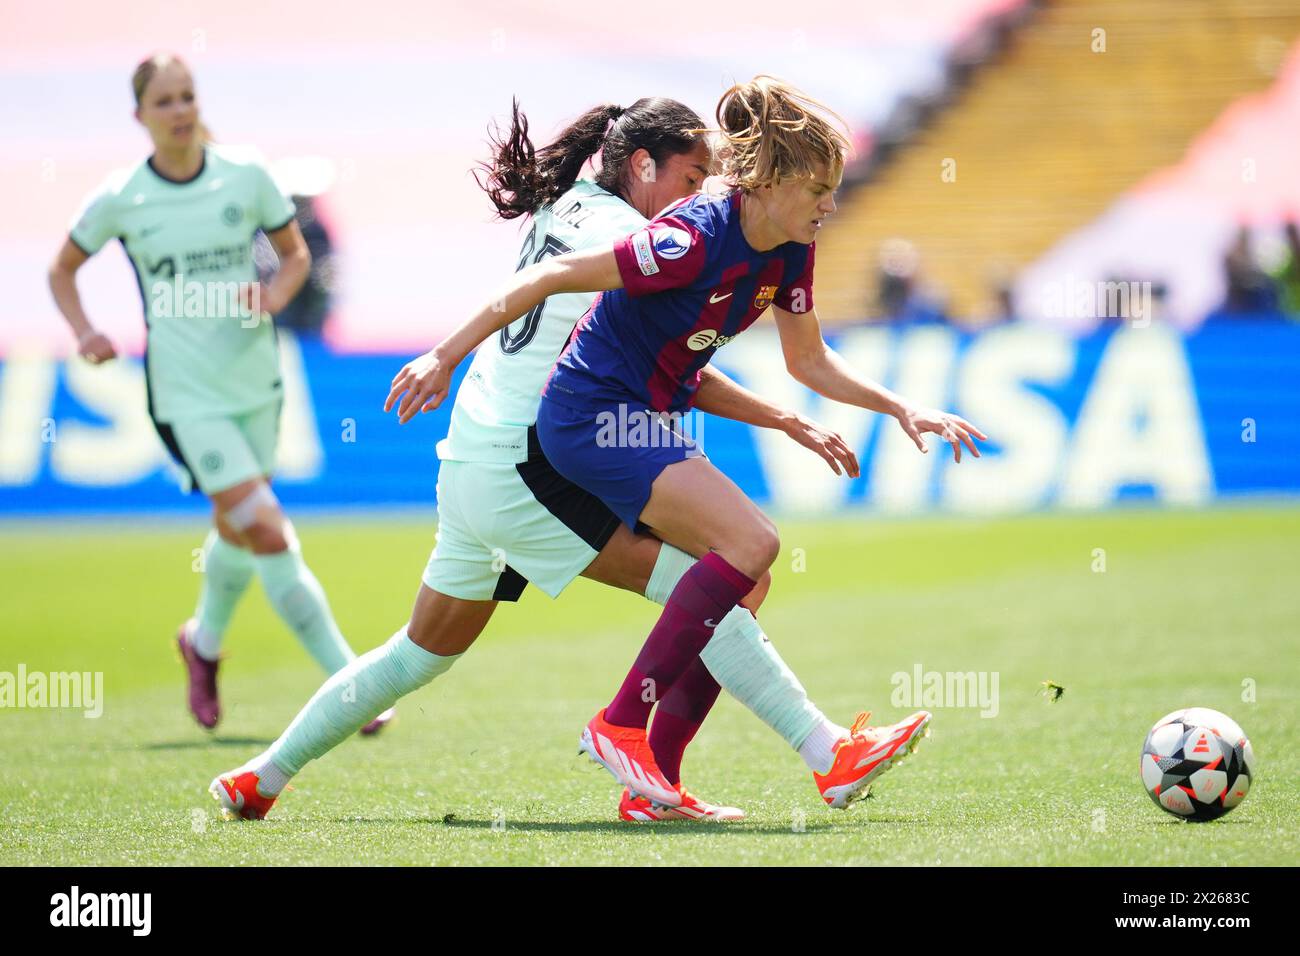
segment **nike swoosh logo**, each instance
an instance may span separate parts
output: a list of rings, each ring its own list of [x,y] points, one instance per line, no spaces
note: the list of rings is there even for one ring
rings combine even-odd
[[[711,295],[709,301],[711,304],[715,304],[728,298],[734,293],[727,293],[727,294],[719,296],[715,294]]]
[[[157,232],[163,228],[163,224],[159,224],[151,227],[141,229],[140,234],[141,238],[147,237]]]
[[[703,622],[705,626],[711,628],[715,628],[719,625],[711,619],[707,619]]]

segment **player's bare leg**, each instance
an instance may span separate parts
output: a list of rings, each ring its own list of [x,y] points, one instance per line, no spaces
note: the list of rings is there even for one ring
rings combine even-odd
[[[444,656],[463,654],[483,632],[499,602],[493,600],[473,601],[451,597],[422,584],[412,610],[407,633],[414,643],[428,652]]]
[[[311,655],[327,673],[334,673],[356,657],[337,626],[322,587],[303,559],[301,548],[293,528],[266,478],[249,480],[211,496],[221,522],[239,536],[252,555],[269,602]]]
[[[219,712],[216,683],[221,638],[238,595],[255,572],[260,576],[269,601],[314,658],[327,672],[334,673],[356,657],[338,629],[321,586],[305,563],[294,531],[270,487],[268,475],[212,493],[214,533],[205,552],[205,588],[195,618],[182,624],[177,641],[189,674],[191,711],[204,726],[214,726]],[[376,733],[394,717],[390,709],[369,720],[359,731],[367,736]],[[231,576],[237,555],[243,577]]]
[[[806,694],[759,629],[753,615],[743,607],[723,621],[705,654],[724,686],[797,749],[814,730],[823,730],[829,746],[849,732],[829,722],[807,699]],[[369,671],[388,669],[392,654],[411,659],[410,669],[431,675],[414,686],[421,686],[446,669],[472,645],[491,619],[496,601],[469,601],[455,598],[421,585],[408,624],[383,647],[362,656],[336,677],[349,682],[352,695],[369,693]],[[253,818],[269,809],[286,781],[311,759],[321,756],[349,734],[346,723],[336,733],[329,730],[339,718],[339,699],[323,693],[321,688],[273,748],[247,764],[214,780],[212,789],[226,811]],[[679,578],[696,559],[649,536],[635,535],[622,527],[583,574],[587,577],[664,602]],[[758,607],[771,581],[766,575],[743,603]],[[312,719],[312,709],[329,710],[329,721]],[[400,694],[378,700],[380,706],[389,706]],[[279,753],[278,765],[271,758],[272,750]],[[691,797],[688,806],[704,805]]]
[[[662,613],[611,703],[593,717],[581,735],[580,747],[609,770],[625,787],[669,806],[677,806],[681,799],[656,763],[646,739],[646,727],[655,702],[665,696],[708,643],[718,625],[754,587],[775,559],[780,544],[774,526],[742,492],[707,460],[699,456],[668,465],[655,480],[641,519],[660,537],[690,552],[704,555],[677,581]]]

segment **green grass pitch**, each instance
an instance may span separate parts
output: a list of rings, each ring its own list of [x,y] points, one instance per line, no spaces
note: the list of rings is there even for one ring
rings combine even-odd
[[[246,760],[278,734],[323,679],[253,586],[234,619],[223,670],[224,720],[215,734],[200,731],[184,708],[182,671],[169,642],[197,595],[191,550],[201,544],[201,524],[0,525],[0,671],[103,671],[105,704],[99,720],[65,710],[0,710],[0,864],[911,864],[1292,865],[1300,855],[1300,655],[1297,650],[1300,511],[1293,506],[1250,506],[1193,513],[1137,511],[996,519],[782,521],[782,553],[761,622],[821,707],[844,724],[868,707],[882,723],[913,709],[891,705],[891,675],[914,670],[997,672],[999,713],[986,719],[974,708],[936,707],[931,738],[847,813],[824,808],[799,757],[725,693],[685,760],[685,780],[701,795],[747,808],[743,824],[635,826],[616,820],[617,791],[605,771],[575,756],[582,723],[611,695],[658,612],[643,599],[580,582],[555,603],[531,589],[519,605],[500,608],[488,632],[451,673],[399,704],[399,720],[377,740],[350,740],[300,774],[266,822],[224,823],[205,789],[211,777]],[[419,520],[299,521],[305,550],[355,648],[372,648],[403,624],[433,537],[430,521]],[[1220,709],[1242,724],[1254,743],[1259,779],[1244,805],[1214,824],[1187,825],[1156,809],[1139,784],[1137,755],[1153,720],[1187,704]],[[1039,693],[1049,678],[1066,688],[1055,704]]]

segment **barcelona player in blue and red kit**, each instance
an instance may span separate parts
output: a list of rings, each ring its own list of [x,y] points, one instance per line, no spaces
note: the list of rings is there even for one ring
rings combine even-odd
[[[847,140],[822,114],[821,105],[776,79],[761,76],[728,90],[717,107],[725,178],[732,188],[724,198],[690,198],[613,245],[559,256],[520,271],[472,318],[434,349],[405,366],[392,383],[386,407],[396,404],[402,422],[440,403],[448,391],[451,371],[476,345],[553,293],[604,291],[577,328],[543,391],[536,427],[542,449],[557,472],[601,499],[627,526],[641,526],[700,559],[680,579],[615,698],[586,725],[580,746],[627,787],[669,807],[681,799],[656,766],[645,736],[651,711],[693,663],[716,627],[775,561],[780,543],[773,522],[662,416],[688,409],[702,368],[717,349],[771,307],[789,373],[825,398],[893,416],[922,453],[927,431],[950,443],[956,460],[984,434],[959,416],[917,406],[857,372],[825,344],[813,305],[812,282],[814,243],[842,176]],[[912,748],[931,718],[923,710],[891,726],[871,727],[862,714],[849,735],[836,742],[834,766],[815,777],[826,803],[842,807]]]
[[[797,314],[811,311],[814,246],[789,242],[763,253],[752,248],[739,225],[740,192],[722,196],[697,195],[678,204],[645,228],[618,241],[613,252],[623,288],[604,293],[579,324],[546,385],[537,429],[544,452],[560,472],[599,496],[631,529],[636,527],[654,481],[665,466],[699,453],[694,443],[671,435],[669,421],[654,418],[653,412],[674,415],[689,410],[703,369],[717,350],[751,325],[771,305]],[[640,417],[659,433],[614,456],[596,434],[610,420],[602,411],[620,412],[617,422]]]

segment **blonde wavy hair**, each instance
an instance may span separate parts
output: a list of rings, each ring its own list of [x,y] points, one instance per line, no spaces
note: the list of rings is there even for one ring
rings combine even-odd
[[[157,73],[171,64],[178,64],[193,76],[187,63],[178,56],[170,53],[156,53],[141,61],[134,69],[131,80],[132,90],[137,108],[141,106],[146,88]],[[211,131],[200,119],[197,130],[201,143],[214,143]]]
[[[794,178],[812,178],[824,171],[838,175],[851,148],[846,122],[825,105],[778,78],[760,74],[749,81],[735,84],[723,94],[715,111],[719,129],[706,131],[715,134],[715,152],[721,160],[723,178],[746,193]]]

